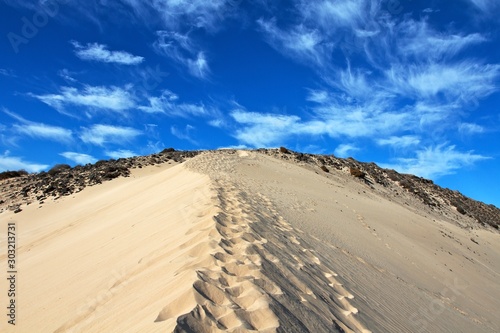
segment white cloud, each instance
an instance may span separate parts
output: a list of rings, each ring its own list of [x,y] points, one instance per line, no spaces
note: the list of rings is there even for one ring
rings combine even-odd
[[[87,154],[72,152],[64,152],[60,154],[60,155],[78,164],[83,165],[91,163],[96,163],[97,159]]]
[[[461,123],[458,128],[460,133],[464,135],[470,135],[483,133],[485,131],[484,127],[481,126],[473,123]]]
[[[363,71],[359,69],[352,71],[350,63],[349,62],[346,70],[338,70],[337,75],[338,78],[333,82],[330,83],[346,94],[348,97],[347,101],[351,102],[356,101],[372,101],[369,103],[384,103],[392,98],[392,93],[386,90],[380,82],[377,82],[377,77],[370,77],[371,73],[368,71]]]
[[[333,43],[327,42],[318,30],[314,29],[310,29],[303,25],[299,25],[295,26],[289,30],[282,30],[278,28],[274,20],[267,20],[259,19],[257,22],[267,38],[269,44],[285,55],[302,62],[312,62],[318,66],[325,66],[333,47]]]
[[[386,138],[381,138],[376,140],[376,144],[383,146],[392,146],[398,148],[405,148],[418,145],[420,142],[420,138],[417,136],[411,135],[407,135],[405,136],[393,136]]]
[[[67,143],[72,141],[72,131],[61,127],[49,125],[42,123],[38,123],[30,121],[4,108],[3,107],[2,111],[11,117],[15,119],[22,124],[14,124],[12,127],[16,135],[17,134],[26,135],[35,138],[46,139],[61,142]]]
[[[136,129],[129,127],[125,127],[109,125],[97,124],[89,128],[82,128],[80,135],[81,140],[86,143],[89,143],[101,146],[107,143],[125,144],[136,138],[138,136],[142,134],[142,132]]]
[[[249,112],[242,110],[235,110],[231,112],[231,116],[235,121],[245,126],[236,131],[235,137],[240,141],[254,147],[267,147],[274,146],[282,142],[285,138],[291,134],[290,130],[294,130],[297,126],[300,118],[296,116],[291,116],[271,114],[266,114],[253,112]]]
[[[191,133],[194,129],[195,131],[195,127],[194,127],[189,124],[185,126],[184,131],[179,129],[175,126],[171,126],[171,134],[178,138],[182,140],[186,140],[196,145],[198,144],[193,138],[192,140]]]
[[[475,6],[479,9],[484,12],[491,13],[494,9],[498,9],[499,8],[499,4],[498,1],[494,0],[467,0],[469,1]]]
[[[295,24],[289,24],[285,27],[278,27],[276,17],[265,20],[261,18],[257,21],[269,44],[283,54],[299,61],[313,66],[316,70],[325,74],[325,65],[333,69],[336,63],[332,60],[336,50],[349,51],[353,48],[359,48],[354,39],[354,36],[363,40],[380,34],[376,18],[380,16],[380,1],[366,0],[344,0],[330,1],[326,0],[316,1],[296,0]],[[276,15],[281,14],[277,11]]]
[[[453,145],[440,144],[442,145],[433,146],[417,151],[415,157],[411,158],[399,158],[395,164],[388,164],[380,163],[381,167],[395,169],[400,172],[417,175],[426,178],[430,178],[434,179],[443,176],[451,174],[465,167],[471,167],[476,163],[490,158],[474,153],[473,151],[463,152],[457,151]]]
[[[123,51],[112,51],[108,50],[106,45],[95,43],[89,43],[86,45],[82,45],[75,41],[71,42],[75,49],[75,53],[77,57],[83,60],[92,61],[102,62],[107,63],[115,63],[125,65],[136,65],[142,63],[144,60],[144,58],[140,56],[135,56],[127,52]]]
[[[147,106],[139,106],[138,109],[148,113],[164,113],[170,116],[177,117],[182,117],[186,118],[192,116],[207,116],[217,112],[212,107],[208,107],[201,103],[197,104],[187,103],[178,103],[179,97],[169,90],[164,90],[159,97],[148,97],[149,105]]]
[[[301,0],[299,6],[301,13],[305,19],[318,22],[321,27],[326,30],[330,30],[333,34],[339,28],[355,28],[363,24],[369,22],[367,21],[378,9],[379,5],[377,1],[363,0],[343,0],[331,1],[327,0],[317,1],[313,1]]]
[[[217,119],[213,119],[207,122],[210,126],[216,127],[218,128],[222,128],[226,126],[226,122],[225,119],[221,118],[215,118]]]
[[[123,111],[135,107],[135,97],[127,90],[117,87],[90,86],[86,85],[83,89],[79,89],[70,87],[62,87],[60,94],[30,95],[36,98],[59,111],[64,111],[66,106],[78,106],[96,109],[100,109],[114,111]]]
[[[139,106],[138,109],[148,113],[166,113],[167,111],[172,109],[179,97],[172,92],[168,90],[164,90],[159,97],[149,97],[148,99],[150,106]]]
[[[351,153],[360,150],[355,145],[349,144],[340,144],[335,150],[333,155],[344,158],[351,156]]]
[[[430,60],[434,61],[449,58],[455,55],[466,48],[482,43],[487,42],[487,39],[482,35],[478,33],[466,34],[459,33],[441,32],[435,31],[430,27],[428,22],[425,19],[420,21],[409,20],[401,22],[395,29],[393,37],[397,44],[397,51],[403,58],[414,57],[420,62],[426,62]]]
[[[231,117],[240,124],[245,125],[236,131],[235,136],[239,141],[254,147],[266,147],[275,146],[282,142],[286,137],[290,135],[289,130],[293,130],[298,124],[300,118],[296,116],[291,116],[250,112],[238,109],[231,112]]]
[[[0,68],[0,75],[1,75],[9,77],[16,77],[16,76],[13,72],[12,70],[11,70]]]
[[[78,81],[74,78],[73,77],[74,73],[71,72],[67,69],[63,69],[58,71],[58,75],[66,81],[69,82],[74,83]]]
[[[317,90],[311,89],[306,99],[309,101],[317,103],[324,103],[329,99],[328,92],[324,90]]]
[[[216,30],[219,23],[227,17],[234,15],[240,1],[230,0],[214,0],[210,1],[202,0],[159,0],[148,2],[133,0],[125,0],[136,12],[143,20],[148,20],[152,17],[156,18],[158,17],[162,18],[164,26],[173,29],[178,29],[182,27],[190,27],[203,28],[209,30]]]
[[[432,13],[436,13],[441,11],[440,9],[436,9],[432,8],[428,7],[430,8],[425,8],[425,9],[421,11],[424,13],[428,13],[428,14]]]
[[[442,94],[449,100],[459,99],[465,103],[471,102],[487,96],[498,90],[495,84],[496,79],[500,76],[500,65],[482,65],[464,61],[464,62],[453,64],[442,64],[434,63],[426,66],[412,65],[393,67],[391,71],[387,72],[387,76],[397,92],[404,96],[412,96],[416,98],[433,99]]]
[[[257,22],[268,42],[279,52],[311,67],[330,88],[309,91],[307,100],[316,103],[312,108],[314,121],[298,121],[296,128],[290,130],[291,134],[304,133],[327,134],[331,136],[368,137],[376,140],[408,131],[421,135],[424,127],[438,124],[442,127],[455,128],[460,114],[474,107],[480,99],[498,91],[497,81],[500,77],[500,64],[486,64],[479,60],[466,57],[455,60],[464,50],[489,41],[483,34],[458,31],[450,26],[437,30],[433,28],[426,17],[416,20],[406,16],[395,18],[386,15],[380,1],[364,0],[312,1],[298,0],[296,4],[295,21],[278,27],[280,13],[274,12],[277,17],[270,19],[259,19]],[[339,58],[342,53],[346,59]]]
[[[106,151],[105,154],[111,158],[115,159],[132,157],[137,155],[136,153],[130,150],[120,149],[122,150],[110,151]]]
[[[27,135],[34,138],[46,139],[55,141],[60,142],[68,142],[72,141],[72,131],[61,127],[53,126],[40,123],[32,123],[28,124],[18,125],[13,125],[14,130],[18,133]]]
[[[207,61],[203,52],[199,52],[196,57],[196,59],[187,59],[187,63],[188,69],[191,75],[192,75],[199,78],[207,78],[210,72],[209,67]]]
[[[8,151],[1,155],[0,156],[0,171],[4,171],[11,170],[9,171],[18,170],[25,170],[29,172],[39,172],[48,168],[49,165],[40,164],[29,162],[24,160],[20,157],[9,156],[9,152]]]
[[[161,54],[166,56],[187,69],[192,76],[202,79],[208,78],[210,71],[207,59],[206,58],[205,53],[198,48],[188,34],[182,34],[178,32],[170,31],[157,31],[158,40],[154,44],[154,48]]]
[[[216,149],[221,150],[230,150],[237,149],[235,150],[243,149],[241,150],[251,149],[251,148],[245,145],[233,145],[231,146],[225,146],[219,147]]]
[[[299,117],[294,115],[272,114],[266,113],[250,112],[240,109],[231,112],[232,118],[240,125],[233,135],[243,143],[257,147],[264,147],[275,146],[292,136],[306,135],[315,137],[325,135],[336,138],[341,137],[356,138],[369,137],[373,138],[390,134],[411,127],[415,122],[411,113],[407,112],[382,112],[377,105],[369,104],[357,106],[343,105],[334,101],[329,101],[313,108],[315,115],[314,119],[304,121]]]

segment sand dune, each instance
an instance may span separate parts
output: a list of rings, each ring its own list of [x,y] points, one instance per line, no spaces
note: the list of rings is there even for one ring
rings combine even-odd
[[[41,208],[26,205],[18,215],[8,211],[1,214],[2,223],[1,238],[5,239],[5,222],[15,220],[18,226],[19,294],[18,325],[14,328],[2,321],[1,332],[320,332],[500,332],[500,320],[497,314],[500,304],[500,234],[484,229],[465,229],[451,223],[436,211],[421,211],[393,200],[377,185],[370,186],[354,178],[346,171],[325,173],[308,165],[301,165],[249,151],[219,151],[202,153],[181,165],[171,166],[165,164],[134,170],[131,178],[120,178],[46,204]],[[0,265],[5,268],[6,256],[1,254]],[[1,281],[0,289],[7,290],[6,281]]]
[[[212,201],[208,177],[190,172],[179,166],[173,167],[152,167],[135,172],[132,178],[120,179],[87,189],[73,196],[46,203],[42,208],[32,205],[25,207],[22,213],[14,215],[3,214],[2,221],[16,220],[18,232],[18,281],[18,323],[14,329],[3,320],[1,332],[163,332],[174,329],[176,317],[190,310],[195,304],[195,294],[192,289],[198,267],[208,267],[213,264],[210,256],[211,248],[217,245],[219,239],[213,233],[215,208]],[[6,288],[2,278],[2,291]],[[0,258],[4,268],[5,258]]]

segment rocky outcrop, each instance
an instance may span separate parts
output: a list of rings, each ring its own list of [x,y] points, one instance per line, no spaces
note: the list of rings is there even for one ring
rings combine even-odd
[[[356,161],[352,158],[339,158],[332,155],[320,155],[301,153],[286,149],[286,155],[281,149],[259,149],[255,151],[278,158],[318,167],[326,166],[332,173],[331,169],[343,172],[347,172],[363,181],[369,186],[377,184],[384,188],[396,198],[401,191],[419,200],[423,205],[433,209],[451,209],[462,215],[467,216],[477,222],[477,224],[484,227],[489,226],[500,230],[500,209],[493,205],[489,205],[472,199],[467,197],[460,192],[441,187],[433,183],[433,181],[409,174],[401,174],[394,170],[381,168],[374,163],[368,163]]]
[[[48,171],[32,174],[21,171],[10,171],[2,173],[4,177],[0,181],[0,212],[6,210],[19,211],[21,204],[42,204],[49,198],[57,199],[63,196],[67,196],[82,191],[85,187],[99,184],[120,177],[128,177],[131,169],[168,162],[175,163],[182,163],[186,159],[197,155],[199,151],[176,151],[172,148],[168,148],[157,154],[112,160],[101,160],[94,164],[80,165],[72,167],[66,164],[57,164]]]

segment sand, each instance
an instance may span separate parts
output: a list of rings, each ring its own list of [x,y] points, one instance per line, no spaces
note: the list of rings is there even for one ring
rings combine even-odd
[[[18,232],[18,323],[14,329],[4,319],[0,323],[1,332],[334,332],[500,332],[498,310],[500,306],[500,235],[485,229],[464,229],[450,223],[437,212],[417,210],[417,206],[394,201],[376,184],[372,187],[350,176],[348,170],[325,173],[310,166],[284,161],[250,151],[219,151],[204,153],[176,166],[163,165],[134,170],[131,178],[120,178],[38,207],[26,205],[20,213],[5,212],[1,214],[0,238],[4,243],[7,222],[16,220]],[[7,267],[4,251],[0,256],[0,267]],[[0,291],[7,290],[6,280],[1,280]]]
[[[218,243],[218,237],[212,233],[214,222],[212,218],[216,209],[212,203],[208,177],[185,170],[181,165],[170,168],[165,165],[134,171],[132,178],[123,178],[87,189],[73,196],[46,203],[42,208],[32,205],[25,207],[20,214],[2,214],[2,241],[4,241],[5,221],[17,221],[18,265],[18,314],[15,328],[1,320],[1,332],[163,332],[173,330],[177,316],[193,308],[196,299],[191,286],[196,277],[196,267],[211,265],[210,249]],[[2,301],[7,286],[2,278]],[[1,267],[6,267],[4,254],[0,259]]]

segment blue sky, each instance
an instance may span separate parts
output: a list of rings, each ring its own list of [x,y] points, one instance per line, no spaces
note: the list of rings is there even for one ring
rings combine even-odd
[[[169,146],[178,149],[250,148],[286,146],[294,150],[349,157],[432,179],[439,184],[500,207],[500,133],[500,3],[496,0],[417,1],[405,0],[268,1],[258,0],[157,0],[151,1],[125,0],[107,1],[48,0],[44,1],[2,0],[0,15],[0,170],[25,169],[32,172],[44,170],[57,163],[82,164],[104,159],[150,154]]]

